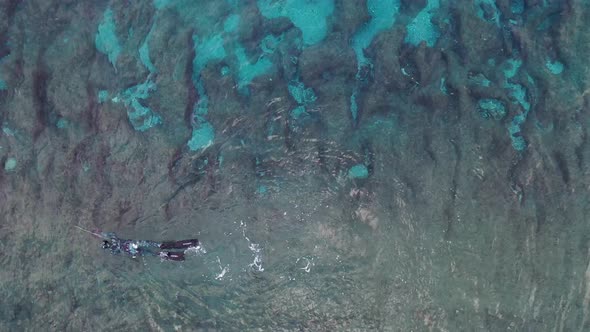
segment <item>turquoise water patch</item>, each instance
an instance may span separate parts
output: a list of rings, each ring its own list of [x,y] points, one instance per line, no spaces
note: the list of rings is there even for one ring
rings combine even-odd
[[[11,171],[15,169],[17,165],[17,161],[16,159],[11,157],[12,158],[8,158],[5,163],[4,166],[5,171]]]
[[[208,114],[208,109],[209,99],[207,95],[205,94],[201,94],[199,99],[197,103],[195,105],[193,111],[193,115],[196,117],[203,117]]]
[[[195,54],[193,61],[193,70],[192,79],[199,96],[199,100],[194,106],[193,115],[193,119],[197,124],[193,125],[192,135],[187,144],[191,151],[197,151],[205,148],[213,144],[214,134],[214,128],[205,118],[208,112],[209,99],[202,81],[200,77],[202,71],[210,61],[218,61],[224,59],[227,55],[224,45],[223,35],[221,33],[206,38],[200,39],[197,35],[193,35]],[[226,74],[230,74],[229,68],[225,67]],[[231,29],[231,24],[227,27]],[[221,68],[223,73],[225,69]]]
[[[199,99],[194,108],[194,115],[202,117],[208,114],[208,105],[209,99],[207,95],[203,84],[202,81],[198,81],[195,83],[195,87],[199,95]]]
[[[58,120],[56,124],[56,127],[60,129],[65,129],[69,127],[69,122],[65,119],[62,118]]]
[[[149,97],[150,92],[154,91],[158,88],[155,83],[149,80],[146,81],[146,82],[133,86],[124,91],[121,96],[123,100],[130,100],[145,99]]]
[[[273,67],[273,62],[266,56],[273,54],[282,40],[283,36],[276,37],[272,35],[268,35],[264,37],[259,46],[263,53],[254,63],[250,63],[250,58],[246,53],[245,47],[239,44],[234,48],[234,52],[237,59],[238,84],[237,86],[241,93],[248,94],[247,86],[256,78],[270,73]]]
[[[2,90],[6,90],[8,89],[8,85],[6,81],[0,78],[0,91]],[[5,61],[8,57],[9,56],[5,56],[1,58],[0,59],[0,64]]]
[[[268,189],[267,186],[263,185],[259,185],[256,191],[256,193],[260,195],[264,195],[264,194],[268,193]]]
[[[103,19],[98,27],[98,31],[95,37],[95,45],[98,51],[104,54],[108,57],[110,63],[116,68],[116,62],[118,57],[121,52],[121,47],[118,39],[116,33],[116,28],[112,10],[109,8],[104,12]]]
[[[295,120],[299,119],[304,116],[308,114],[304,106],[299,106],[292,110],[290,114],[291,118],[295,119]]]
[[[10,128],[6,126],[5,125],[2,129],[3,133],[7,135],[8,136],[15,136],[15,132]]]
[[[417,46],[423,41],[425,41],[428,47],[433,47],[440,36],[438,29],[431,21],[433,16],[440,7],[440,0],[429,0],[425,8],[421,10],[411,22],[407,26],[407,33],[405,38],[405,42]]]
[[[521,15],[524,11],[525,7],[525,3],[524,0],[511,0],[511,5],[510,7],[513,14]]]
[[[207,65],[211,61],[216,61],[221,60],[227,56],[224,46],[224,41],[221,34],[218,34],[211,37],[200,40],[197,35],[193,35],[195,54],[193,61],[193,72],[192,77],[193,83],[199,95],[199,101],[195,106],[195,114],[200,115],[204,115],[208,113],[208,98],[203,84],[200,79],[201,72]]]
[[[560,15],[559,13],[555,13],[555,14],[550,15],[546,18],[538,25],[536,30],[538,31],[542,31],[546,30],[555,24],[559,19]]]
[[[525,87],[519,84],[512,83],[507,80],[514,78],[522,66],[522,59],[509,59],[504,66],[503,72],[505,77],[503,87],[507,89],[509,93],[509,95],[513,98],[515,102],[519,104],[527,111],[531,108],[531,104],[529,103],[526,97],[527,93]]]
[[[350,168],[348,173],[348,177],[352,179],[363,179],[368,178],[369,174],[368,170],[366,166],[362,164],[358,164]]]
[[[156,114],[149,114],[150,109],[144,106],[141,110],[142,105],[136,102],[140,106],[134,106],[136,110],[132,115],[128,111],[129,118],[135,130],[143,132],[158,125],[162,123],[161,117]]]
[[[286,17],[290,19],[294,26],[301,30],[303,41],[305,45],[313,45],[323,40],[327,34],[328,27],[327,18],[331,16],[334,10],[334,0],[317,0],[313,1],[305,0],[286,0],[282,1],[262,0],[257,1],[259,10],[263,16],[270,19],[282,17]]]
[[[107,101],[109,97],[109,92],[106,90],[100,90],[98,93],[98,101],[99,103],[103,103]]]
[[[222,76],[226,76],[231,74],[231,71],[229,67],[227,66],[223,66],[220,71],[220,73]]]
[[[239,15],[233,14],[232,14],[225,20],[224,25],[224,30],[226,33],[230,33],[236,31],[238,27],[240,19]]]
[[[157,71],[155,66],[152,62],[150,58],[149,51],[149,44],[148,46],[149,39],[155,26],[155,22],[152,26],[139,50],[140,59],[143,65],[147,68],[150,73],[156,73]]]
[[[519,104],[527,111],[530,110],[531,105],[530,104],[530,103],[527,99],[527,93],[526,89],[523,85],[506,82],[503,86],[509,91],[509,95]]]
[[[357,81],[361,79],[361,71],[364,66],[372,66],[371,61],[364,55],[364,50],[369,47],[374,38],[381,32],[390,29],[394,24],[400,8],[400,0],[367,0],[367,9],[371,19],[358,30],[353,37],[352,42],[352,47],[355,53],[357,61],[357,72],[356,77]],[[356,86],[350,100],[350,110],[352,117],[355,122],[358,116],[357,96],[360,88]]]
[[[149,80],[145,82],[129,88],[120,94],[120,100],[122,100],[127,109],[128,118],[134,129],[138,131],[145,131],[156,126],[157,125],[162,123],[162,120],[160,116],[149,108],[141,104],[139,100],[148,99],[150,92],[157,90],[156,89],[156,84]],[[119,97],[113,99],[114,103],[119,101]]]
[[[194,82],[198,81],[201,72],[210,61],[221,60],[227,56],[224,46],[224,41],[221,34],[218,34],[211,37],[200,40],[198,36],[194,34],[193,39],[195,51],[195,57],[193,61],[193,80]]]
[[[272,62],[263,56],[259,57],[257,61],[252,64],[249,60],[244,48],[240,46],[235,48],[235,53],[238,60],[238,88],[243,88],[249,85],[252,80],[269,72],[273,65]]]
[[[518,104],[522,107],[523,112],[515,116],[511,122],[508,128],[513,148],[518,151],[522,151],[526,149],[527,145],[526,141],[522,135],[521,131],[521,127],[526,120],[531,107],[531,105],[527,98],[527,90],[523,85],[516,83],[509,82],[510,79],[515,77],[522,65],[522,60],[519,58],[515,59],[511,59],[507,60],[504,70],[505,80],[503,84],[503,87],[508,90],[508,94],[513,100],[513,102]],[[531,84],[535,84],[531,76],[527,75],[528,79]]]
[[[524,138],[521,134],[521,128],[522,124],[526,121],[526,114],[519,114],[514,117],[511,123],[508,128],[512,142],[513,148],[518,151],[522,151],[526,149],[527,144]]]
[[[448,95],[448,93],[446,85],[446,79],[445,77],[441,77],[439,87],[439,89],[444,95]]]
[[[482,74],[478,74],[470,78],[469,81],[477,85],[479,85],[485,87],[490,87],[491,85],[491,81],[485,77],[486,76]]]
[[[400,0],[367,0],[367,7],[371,20],[360,28],[354,36],[352,42],[352,46],[356,55],[359,69],[363,65],[371,63],[364,55],[364,50],[369,46],[376,35],[383,31],[392,28],[400,8]]]
[[[175,0],[153,0],[153,4],[155,8],[159,10],[164,8],[168,6],[172,2]]]
[[[476,7],[476,12],[478,17],[485,21],[493,22],[496,26],[500,26],[500,19],[501,13],[496,4],[495,0],[473,0]]]
[[[559,61],[555,61],[547,60],[545,64],[547,69],[553,74],[556,75],[558,75],[562,73],[564,69],[564,65]]]
[[[288,89],[291,95],[296,101],[300,105],[292,110],[290,114],[292,119],[297,120],[309,114],[306,110],[305,105],[315,102],[317,98],[312,88],[306,88],[304,84],[297,79],[289,82]]]
[[[505,105],[499,100],[495,99],[482,99],[478,101],[478,105],[480,109],[480,113],[482,117],[487,118],[492,118],[496,120],[500,120],[506,116],[507,112]]]
[[[515,77],[519,70],[522,65],[522,60],[518,58],[519,59],[510,59],[506,61],[505,69],[504,67],[503,71],[505,76],[505,81],[503,87],[509,91],[509,95],[527,111],[530,109],[530,104],[527,99],[527,93],[525,87],[522,85],[509,82],[508,80]],[[529,78],[531,80],[530,75]]]
[[[265,36],[263,40],[261,41],[260,46],[261,50],[266,54],[270,54],[274,53],[279,44],[283,39],[283,35],[281,35],[277,37],[271,34],[270,34],[266,36]]]
[[[506,61],[507,65],[503,70],[504,74],[507,80],[508,79],[512,78],[515,76],[522,65],[522,60],[520,59],[510,59]]]
[[[351,114],[354,121],[356,121],[356,120],[358,116],[358,107],[356,99],[357,91],[358,89],[355,88],[355,90],[351,96],[350,99],[351,106],[350,107]]]
[[[141,61],[144,65],[150,72],[151,73],[155,73],[156,69],[154,65],[151,61],[149,55],[149,50],[148,46],[147,39],[146,40],[142,45],[139,50],[140,58]]]
[[[307,104],[315,102],[317,98],[312,88],[306,88],[303,83],[297,80],[292,80],[294,81],[289,82],[288,89],[292,97],[296,100],[298,104]]]
[[[188,146],[191,151],[197,151],[208,147],[212,145],[215,136],[215,132],[213,126],[209,123],[203,120],[198,127],[193,129],[191,139],[187,142]]]

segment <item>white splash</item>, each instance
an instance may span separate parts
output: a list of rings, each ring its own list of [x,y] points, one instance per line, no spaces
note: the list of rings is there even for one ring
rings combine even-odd
[[[197,255],[206,254],[207,252],[205,248],[199,244],[200,245],[188,247],[184,252],[186,253],[184,254],[192,254]]]
[[[311,270],[311,266],[313,266],[313,257],[311,260],[306,257],[302,257],[297,259],[296,263],[300,263],[298,262],[303,259],[306,261],[306,266],[299,269],[306,271],[304,272],[309,273]]]
[[[253,262],[249,264],[249,268],[250,267],[260,272],[264,271],[264,269],[262,265],[262,261],[261,256],[262,249],[259,244],[255,243],[254,243],[245,235],[246,224],[241,222],[241,226],[243,226],[242,231],[244,237],[247,241],[249,245],[248,247],[252,252],[254,256],[254,258]]]
[[[217,260],[219,267],[221,271],[215,278],[216,280],[220,280],[224,277],[227,272],[229,272],[229,266],[227,266],[223,267],[219,258],[218,256],[217,259]]]

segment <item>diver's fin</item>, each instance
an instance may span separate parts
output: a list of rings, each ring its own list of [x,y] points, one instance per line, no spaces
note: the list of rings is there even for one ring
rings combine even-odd
[[[191,247],[195,247],[199,245],[199,243],[198,239],[187,239],[189,240],[174,241],[170,241],[161,243],[160,246],[161,249],[183,249]]]
[[[184,252],[160,252],[160,257],[164,258],[163,259],[175,261],[185,261]]]

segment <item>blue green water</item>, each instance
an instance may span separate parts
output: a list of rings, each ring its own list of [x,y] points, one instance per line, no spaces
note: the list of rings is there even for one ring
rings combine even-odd
[[[264,0],[44,1],[0,1],[0,300],[0,331],[590,331],[590,263],[588,106],[590,42],[590,7],[585,1],[449,0]],[[201,247],[185,250],[186,261],[178,262],[152,257],[113,256],[101,248],[101,240],[73,226],[116,233],[123,238],[160,241],[199,238]]]

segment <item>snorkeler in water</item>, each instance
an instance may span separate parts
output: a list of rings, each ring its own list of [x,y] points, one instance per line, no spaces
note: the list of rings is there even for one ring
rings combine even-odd
[[[157,256],[167,260],[180,261],[184,261],[184,251],[159,251],[159,249],[186,249],[190,247],[196,247],[199,243],[197,239],[182,240],[182,241],[157,242],[146,240],[119,239],[115,233],[109,232],[111,233],[101,233],[103,240],[102,248],[107,249],[113,254],[125,253],[130,255],[134,258],[138,256]]]
[[[103,239],[102,248],[111,252],[111,254],[117,254],[124,253],[129,255],[134,258],[138,256],[156,256],[167,260],[178,261],[182,261],[185,259],[183,251],[191,247],[198,247],[199,243],[198,239],[192,239],[177,241],[157,242],[146,240],[142,240],[122,239],[118,238],[116,234],[112,232],[92,232],[77,226],[76,227],[78,228]],[[183,249],[180,251],[170,251],[170,249]]]

